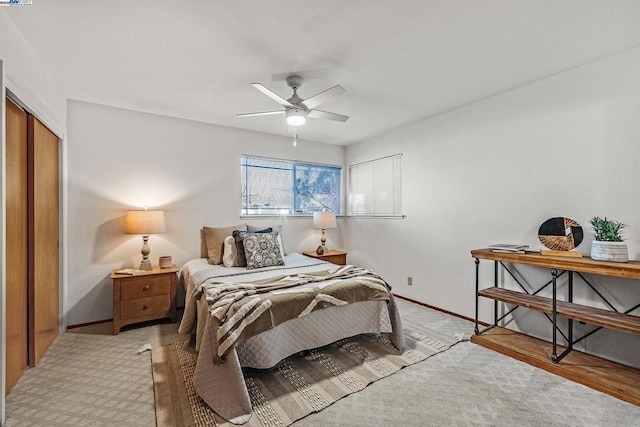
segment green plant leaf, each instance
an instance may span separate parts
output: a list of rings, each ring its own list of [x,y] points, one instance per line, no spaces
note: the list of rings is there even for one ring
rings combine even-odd
[[[622,242],[621,230],[627,226],[620,222],[607,219],[606,217],[602,218],[596,216],[590,219],[590,223],[595,233],[594,239],[600,241]]]

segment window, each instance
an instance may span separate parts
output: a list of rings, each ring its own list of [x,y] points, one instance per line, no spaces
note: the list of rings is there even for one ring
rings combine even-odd
[[[402,216],[401,185],[401,154],[395,155],[357,164],[349,166],[349,201],[348,214],[354,216]]]
[[[242,181],[242,215],[283,215],[310,214],[316,211],[328,210],[340,214],[342,195],[341,179],[342,171],[341,167],[297,162],[243,155],[241,159]]]

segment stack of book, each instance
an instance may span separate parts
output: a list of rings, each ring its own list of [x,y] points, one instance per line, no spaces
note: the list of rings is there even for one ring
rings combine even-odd
[[[495,244],[487,246],[492,252],[501,253],[520,253],[524,254],[529,247],[529,245],[513,244]]]

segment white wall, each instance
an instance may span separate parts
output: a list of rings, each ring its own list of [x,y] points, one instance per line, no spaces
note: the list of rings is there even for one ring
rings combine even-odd
[[[311,250],[317,246],[319,231],[313,230],[311,218],[244,220],[239,217],[241,205],[240,158],[243,153],[279,158],[342,165],[345,147],[300,141],[294,150],[289,138],[114,108],[77,101],[68,101],[68,226],[66,239],[68,253],[67,304],[64,310],[70,325],[112,318],[112,285],[109,275],[113,269],[139,265],[142,237],[124,234],[124,216],[127,209],[145,207],[165,209],[167,233],[150,237],[151,259],[155,265],[159,255],[171,255],[175,263],[179,265],[200,255],[200,229],[203,225],[224,226],[247,222],[257,224],[283,223],[283,237],[286,251]],[[327,235],[338,247],[342,245],[340,228]]]
[[[395,130],[377,138],[347,147],[346,165],[402,152],[403,206],[406,219],[349,219],[346,237],[351,261],[377,269],[390,281],[396,293],[470,317],[474,317],[474,264],[469,251],[493,243],[526,243],[537,249],[542,248],[537,238],[538,227],[546,218],[565,215],[582,223],[587,238],[578,248],[589,255],[592,234],[587,221],[594,215],[611,217],[629,225],[625,233],[631,259],[640,259],[640,181],[637,176],[640,154],[640,49],[635,49]],[[587,349],[639,367],[640,336],[610,331],[601,331],[587,339]],[[640,301],[639,282],[610,280],[595,276],[593,281],[620,306],[628,308]],[[538,312],[521,313],[513,327],[520,327],[538,336],[550,336],[551,326]],[[576,287],[576,300],[595,301],[595,296],[579,283]],[[485,287],[491,284],[491,263],[486,260],[481,264]],[[490,321],[492,304],[486,300],[482,306],[482,319]],[[533,272],[536,280],[551,278],[537,270]],[[413,276],[414,286],[407,286],[407,276]]]
[[[4,10],[0,10],[0,60],[4,61],[5,84],[7,89],[13,93],[35,116],[60,137],[64,137],[66,118],[66,99],[59,91],[49,72],[39,58],[8,16]]]

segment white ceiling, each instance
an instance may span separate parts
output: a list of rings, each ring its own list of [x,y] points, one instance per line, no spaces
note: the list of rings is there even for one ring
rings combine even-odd
[[[319,108],[351,116],[347,123],[310,119],[300,130],[300,138],[346,146],[403,125],[601,58],[640,44],[640,1],[634,0],[321,0],[196,0],[182,1],[150,0],[33,0],[33,5],[3,8],[50,70],[64,95],[73,99],[276,134],[291,135],[283,116],[236,118],[236,113],[279,109],[276,103],[250,86],[250,82],[260,82],[287,99],[291,93],[283,78],[289,73],[298,73],[306,79],[299,96],[305,98],[339,83],[347,92]]]

